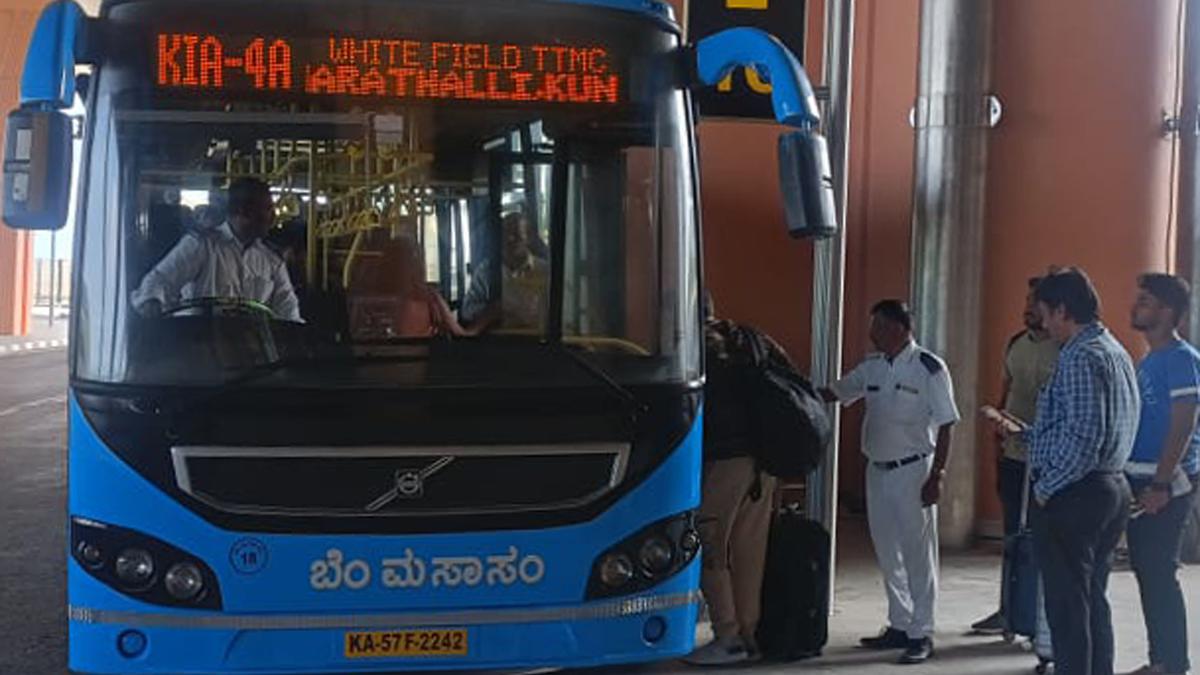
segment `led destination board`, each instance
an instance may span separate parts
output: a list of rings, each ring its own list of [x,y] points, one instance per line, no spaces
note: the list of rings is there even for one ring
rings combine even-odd
[[[468,100],[489,102],[556,103],[607,105],[622,103],[623,74],[617,68],[610,49],[597,45],[528,44],[454,42],[331,36],[326,39],[295,39],[271,36],[242,37],[191,33],[158,33],[155,46],[155,77],[159,89],[202,92],[251,92],[319,96],[342,96]]]

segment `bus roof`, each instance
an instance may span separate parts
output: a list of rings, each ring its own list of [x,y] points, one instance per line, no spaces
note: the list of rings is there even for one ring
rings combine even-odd
[[[533,2],[539,2],[582,5],[588,5],[638,13],[655,19],[675,23],[675,15],[672,6],[665,0],[529,0]],[[136,0],[103,0],[101,15],[110,7]],[[200,5],[206,0],[190,0]],[[391,0],[395,2],[402,2],[405,0]],[[507,3],[513,0],[503,0]],[[182,0],[174,0],[175,3]]]
[[[670,4],[664,0],[549,0],[556,2],[564,2],[572,4],[597,5],[646,14],[659,18],[674,21],[674,12]]]

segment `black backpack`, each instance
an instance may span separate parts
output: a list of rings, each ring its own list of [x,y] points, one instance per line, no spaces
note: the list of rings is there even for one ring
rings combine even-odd
[[[784,358],[773,355],[766,338],[752,329],[743,329],[747,345],[752,350],[754,367],[746,381],[748,402],[751,408],[751,421],[755,437],[754,450],[759,466],[770,475],[787,480],[802,480],[819,466],[828,448],[832,433],[832,427],[823,401],[811,383],[793,368]]]
[[[784,510],[773,523],[770,532],[762,593],[762,613],[756,632],[756,640],[764,656],[770,660],[789,661],[819,656],[828,641],[829,595],[831,548],[831,537],[822,525],[807,519],[797,510]]]

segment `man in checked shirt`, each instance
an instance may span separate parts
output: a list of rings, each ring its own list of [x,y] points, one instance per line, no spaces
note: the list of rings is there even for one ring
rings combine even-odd
[[[1058,675],[1114,675],[1114,643],[1110,607],[1106,595],[1113,554],[1129,518],[1132,494],[1122,470],[1130,455],[1138,425],[1140,405],[1136,374],[1130,357],[1099,319],[1099,299],[1087,275],[1075,267],[1046,276],[1034,291],[1037,306],[1050,337],[1062,346],[1056,371],[1039,396],[1034,426],[1019,433],[1029,446],[1037,508],[1033,522],[1036,552],[1044,581],[1046,605]]]

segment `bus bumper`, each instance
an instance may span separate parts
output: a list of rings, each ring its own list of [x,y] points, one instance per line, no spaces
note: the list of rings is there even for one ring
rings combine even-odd
[[[144,612],[109,612],[72,606],[70,613],[70,667],[79,673],[146,673],[208,674],[219,673],[328,673],[498,669],[534,667],[588,667],[668,659],[686,654],[693,648],[698,601],[699,559],[679,574],[647,592],[634,596],[568,606],[492,609],[428,614],[428,620],[414,620],[413,614],[398,615],[394,626],[387,615],[258,615],[162,613],[158,607]],[[391,658],[383,657],[347,658],[347,633],[428,629],[464,629],[467,633],[467,656]]]

